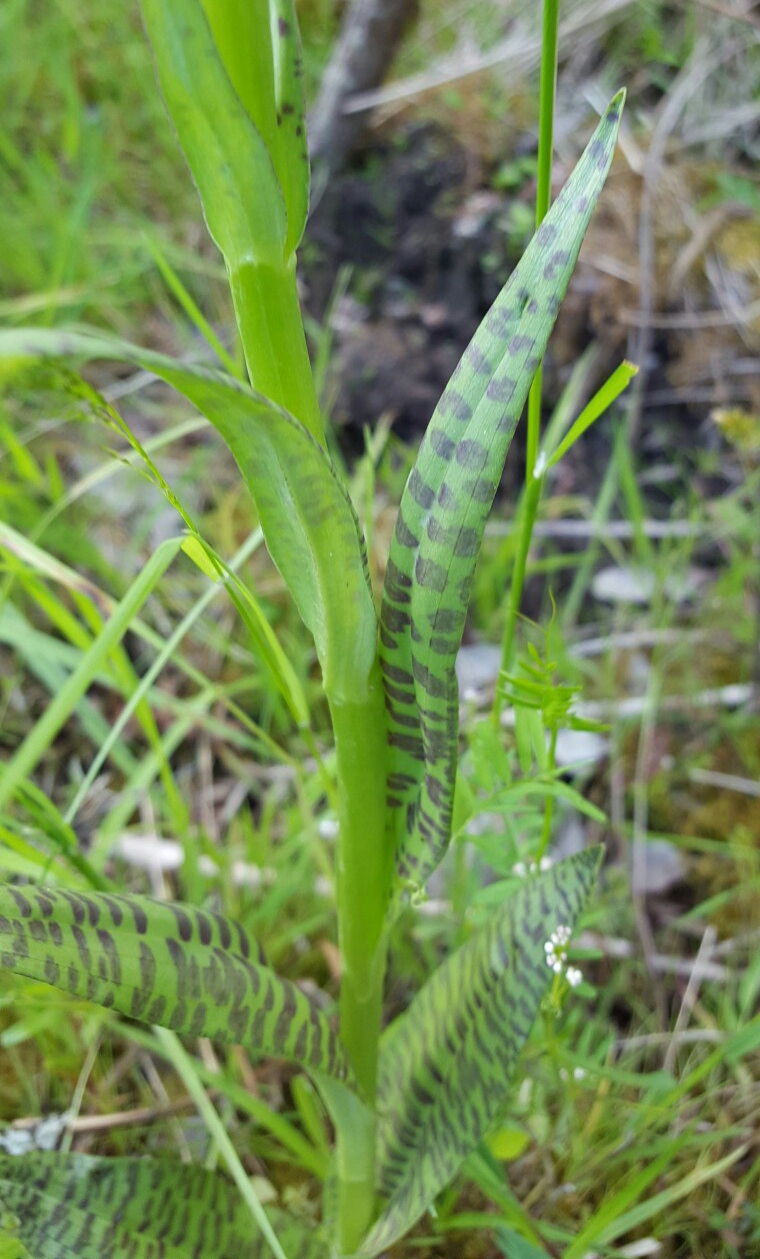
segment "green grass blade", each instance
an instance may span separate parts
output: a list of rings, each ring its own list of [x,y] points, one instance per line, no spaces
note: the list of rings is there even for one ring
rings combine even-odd
[[[526,882],[490,923],[438,969],[403,1016],[388,1031],[381,1046],[379,1096],[382,1100],[378,1159],[380,1186],[389,1199],[360,1252],[368,1256],[382,1252],[411,1227],[476,1146],[503,1109],[506,1087],[552,975],[543,946],[559,924],[573,928],[594,886],[602,851],[593,847]]]
[[[17,1236],[9,1232],[4,1228],[0,1227],[0,1259],[33,1259],[30,1253]]]
[[[161,249],[156,239],[148,235],[145,242],[167,287],[182,309],[217,357],[221,366],[235,378],[244,379],[244,375],[219,338]]]
[[[548,453],[547,467],[554,467],[580,437],[591,427],[622,393],[638,371],[638,367],[625,359],[615,370],[596,393],[573,423],[567,433],[554,450]]]
[[[239,382],[216,372],[182,365],[169,358],[114,339],[87,334],[25,329],[0,333],[0,357],[9,372],[30,359],[67,357],[121,359],[153,372],[183,394],[209,419],[231,450],[256,505],[267,546],[294,599],[302,618],[313,635],[327,690],[335,699],[359,703],[365,696],[376,647],[376,619],[370,588],[364,544],[354,508],[327,453],[296,418]]]
[[[155,1037],[162,1045],[171,1063],[193,1099],[218,1152],[226,1164],[243,1202],[260,1229],[275,1259],[287,1259],[252,1183],[241,1163],[240,1158],[221,1118],[201,1082],[192,1059],[187,1053],[174,1033],[162,1028],[154,1029]]]
[[[132,621],[175,557],[181,546],[181,538],[167,540],[158,547],[116,608],[91,646],[53,699],[43,715],[30,732],[5,768],[0,779],[0,810],[7,805],[17,788],[32,771],[87,690],[98,671],[129,628]]]
[[[670,1143],[661,1156],[639,1171],[594,1214],[565,1252],[564,1259],[583,1259],[592,1246],[607,1246],[658,1217],[676,1202],[692,1193],[703,1183],[717,1179],[747,1153],[747,1147],[742,1145],[714,1163],[695,1167],[692,1171],[672,1185],[655,1194],[647,1192],[652,1184],[673,1164],[676,1152],[686,1143],[683,1139]]]
[[[325,1015],[311,1004],[301,990],[266,967],[257,942],[236,923],[216,914],[138,896],[119,896],[102,893],[82,894],[45,888],[0,886],[0,966],[114,1010],[138,1021],[158,1025],[194,1038],[202,1035],[244,1045],[254,1052],[282,1057],[344,1080],[348,1074],[345,1052]]]
[[[195,1259],[199,1254],[220,1259],[266,1259],[274,1251],[270,1241],[258,1231],[236,1187],[222,1175],[171,1161],[123,1158],[105,1159],[82,1154],[37,1153],[15,1158],[0,1154],[0,1202],[18,1218],[17,1234],[36,1259],[150,1259]],[[315,1229],[304,1226],[281,1210],[270,1209],[266,1216],[279,1244],[273,1253],[300,1259],[325,1259],[327,1251]]]
[[[450,836],[457,754],[458,693],[453,664],[461,642],[472,579],[487,516],[499,482],[507,452],[533,376],[542,357],[592,213],[612,160],[624,98],[621,92],[613,99],[570,179],[531,242],[516,269],[465,352],[432,417],[402,499],[388,563],[381,617],[381,652],[389,714],[388,802],[395,815],[398,874],[422,884],[445,852]]]

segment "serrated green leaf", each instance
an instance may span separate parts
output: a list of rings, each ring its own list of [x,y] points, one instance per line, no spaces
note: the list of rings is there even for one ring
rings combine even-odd
[[[155,1160],[93,1158],[79,1154],[37,1153],[15,1158],[0,1154],[0,1201],[18,1217],[18,1235],[37,1259],[198,1259],[265,1259],[271,1252],[234,1187],[225,1177],[197,1167]],[[266,1212],[288,1259],[326,1259],[328,1251],[317,1230],[306,1226],[280,1210],[271,1209]]]
[[[113,338],[55,330],[23,329],[0,332],[0,360],[14,370],[25,361],[44,358],[115,359],[130,362],[159,376],[193,403],[212,423],[231,450],[256,505],[268,549],[289,588],[301,616],[313,634],[327,692],[336,700],[361,701],[365,696],[376,647],[376,617],[371,595],[364,543],[354,508],[327,453],[296,418],[241,383],[220,373],[184,364]]]
[[[602,853],[598,847],[583,852],[526,881],[489,924],[440,967],[412,1003],[408,1011],[386,1032],[381,1045],[378,1093],[380,1104],[378,1175],[388,1201],[359,1253],[368,1256],[377,1254],[403,1235],[455,1174],[465,1157],[473,1150],[502,1111],[506,1087],[552,975],[543,945],[559,924],[573,928],[595,882]]]
[[[442,857],[450,838],[458,736],[458,690],[453,664],[461,642],[473,574],[487,515],[497,489],[508,449],[534,375],[542,357],[582,241],[612,159],[623,103],[623,93],[614,98],[569,180],[465,352],[432,417],[402,498],[387,567],[381,617],[380,643],[389,715],[389,749],[388,800],[396,816],[397,867],[400,876],[422,884]]]
[[[208,229],[233,273],[250,264],[282,266],[288,229],[284,199],[265,141],[236,93],[217,48],[200,0],[142,0],[142,9],[163,97],[199,193]]]
[[[35,887],[0,885],[0,966],[114,1010],[141,1022],[157,1024],[193,1038],[203,1036],[244,1045],[256,1052],[285,1058],[343,1080],[350,1075],[344,1048],[325,1017],[296,986],[267,968],[258,943],[237,923],[217,914],[143,897],[98,893],[86,894]]]

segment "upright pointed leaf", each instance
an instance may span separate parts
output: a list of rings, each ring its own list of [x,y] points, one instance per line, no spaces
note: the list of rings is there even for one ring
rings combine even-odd
[[[361,1250],[361,1255],[377,1255],[406,1232],[455,1173],[503,1110],[508,1082],[552,975],[543,946],[559,924],[573,928],[595,882],[602,850],[594,847],[554,866],[550,871],[527,881],[491,922],[439,968],[402,1017],[385,1034],[381,1047],[378,1091],[380,1116],[378,1168],[381,1188],[389,1200]]]
[[[0,885],[0,966],[141,1021],[165,1027],[184,1035],[244,1044],[255,1052],[289,1059],[342,1080],[349,1076],[345,1050],[326,1018],[294,984],[280,977],[266,966],[258,944],[240,925],[220,915],[140,896],[127,896]]]
[[[432,417],[402,499],[387,567],[381,618],[381,655],[388,703],[390,758],[387,799],[396,816],[397,863],[400,876],[423,883],[442,857],[450,837],[457,755],[458,694],[453,662],[461,642],[473,574],[487,516],[500,479],[506,455],[534,374],[542,357],[582,241],[612,159],[623,102],[623,93],[614,98],[569,180],[465,352]]]
[[[126,1158],[104,1159],[77,1154],[38,1153],[15,1158],[0,1154],[0,1203],[17,1218],[16,1234],[36,1259],[198,1259],[268,1259],[272,1252],[234,1187],[224,1176],[196,1167],[172,1162]],[[287,1259],[327,1259],[327,1250],[317,1230],[302,1224],[279,1209],[266,1211]]]
[[[294,0],[272,0],[273,34],[272,38],[275,79],[275,95],[277,110],[277,137],[274,152],[275,165],[286,203],[288,218],[288,248],[295,250],[302,237],[306,222],[309,204],[310,172],[304,108],[302,52]]]
[[[142,9],[161,88],[181,146],[198,189],[208,229],[232,273],[251,263],[282,266],[287,234],[287,220],[283,197],[265,141],[239,98],[218,51],[200,0],[142,0]]]
[[[255,503],[270,554],[287,584],[303,620],[313,635],[327,690],[337,699],[361,700],[375,655],[376,619],[370,588],[364,543],[353,506],[327,453],[293,416],[239,382],[220,373],[186,365],[119,340],[90,334],[28,329],[0,332],[0,365],[5,359],[10,367],[37,358],[120,359],[153,372],[189,399],[214,425],[231,450]]]
[[[287,218],[286,253],[293,253],[301,239],[308,209],[310,175],[305,131],[300,37],[292,0],[201,0],[220,57],[237,95],[266,146],[283,194]]]

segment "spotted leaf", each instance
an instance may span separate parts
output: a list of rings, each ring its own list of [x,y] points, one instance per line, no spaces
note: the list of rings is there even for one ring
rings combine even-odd
[[[378,1172],[386,1203],[360,1254],[376,1255],[404,1234],[452,1177],[503,1110],[508,1082],[553,973],[546,963],[545,943],[559,925],[572,929],[595,883],[601,856],[598,846],[564,861],[542,874],[528,879],[491,921],[437,970],[403,1016],[388,1029],[381,1044],[378,1091],[379,1131]]]
[[[343,1080],[349,1074],[344,1050],[323,1012],[315,1008],[297,986],[275,974],[266,964],[256,941],[238,924],[220,915],[135,895],[86,894],[27,886],[1,886],[0,891],[0,965],[16,973],[48,984],[142,1022],[156,1024],[191,1037],[203,1036],[244,1045],[258,1053],[282,1057]]]
[[[435,410],[403,494],[387,567],[381,615],[380,646],[388,712],[389,745],[388,802],[393,815],[399,876],[422,885],[440,860],[450,839],[458,741],[458,693],[454,665],[462,637],[474,569],[486,521],[500,479],[506,455],[534,375],[542,358],[592,213],[612,160],[623,102],[623,93],[614,98],[569,180],[465,352]]]
[[[174,1162],[126,1158],[104,1159],[77,1154],[38,1153],[16,1158],[0,1154],[0,1203],[15,1219],[15,1233],[35,1259],[199,1259],[269,1259],[271,1248],[240,1199],[237,1189],[221,1175]],[[282,1211],[271,1209],[266,1213],[284,1252],[293,1259],[326,1259],[327,1249],[317,1231],[300,1223]]]

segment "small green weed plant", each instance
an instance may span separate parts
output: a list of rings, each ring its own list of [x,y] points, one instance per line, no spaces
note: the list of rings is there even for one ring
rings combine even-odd
[[[182,1062],[176,1035],[241,1043],[254,1053],[288,1059],[309,1074],[333,1123],[336,1145],[325,1181],[323,1225],[311,1231],[279,1210],[264,1211],[217,1121],[216,1137],[238,1184],[203,1169],[168,1162],[44,1152],[0,1160],[0,1199],[6,1210],[7,1253],[37,1259],[185,1259],[190,1256],[377,1256],[408,1233],[502,1114],[510,1075],[549,985],[565,982],[566,943],[594,886],[600,859],[598,848],[534,871],[436,971],[400,1017],[381,1029],[388,938],[404,900],[422,890],[450,845],[455,812],[459,702],[455,669],[480,542],[509,448],[613,156],[624,95],[615,96],[556,203],[548,210],[552,88],[542,102],[543,206],[536,236],[470,343],[435,409],[402,497],[377,616],[361,529],[351,499],[327,449],[296,288],[296,253],[307,218],[310,181],[293,0],[142,0],[161,91],[199,193],[209,230],[225,260],[248,378],[220,351],[225,371],[192,366],[95,332],[22,329],[0,333],[0,353],[6,373],[41,360],[121,360],[156,374],[208,418],[228,445],[250,492],[268,548],[313,639],[334,732],[339,826],[335,869],[341,973],[338,1025],[295,984],[273,971],[256,940],[239,924],[214,912],[118,892],[70,845],[79,887],[19,882],[0,887],[0,965],[163,1030],[169,1055]],[[186,535],[161,544],[101,628],[82,668],[76,668],[8,763],[0,781],[0,807],[30,789],[27,777],[180,549],[227,587],[298,726],[307,728],[310,716],[295,674],[253,595],[185,517]],[[522,527],[504,639],[504,669],[512,666],[514,630],[530,536],[545,473],[623,387],[631,372],[624,366],[561,440],[539,446],[534,385]],[[537,744],[545,701],[525,674],[517,686]],[[88,385],[83,392],[113,424],[120,419]],[[188,1084],[204,1114],[211,1108],[192,1072]]]

